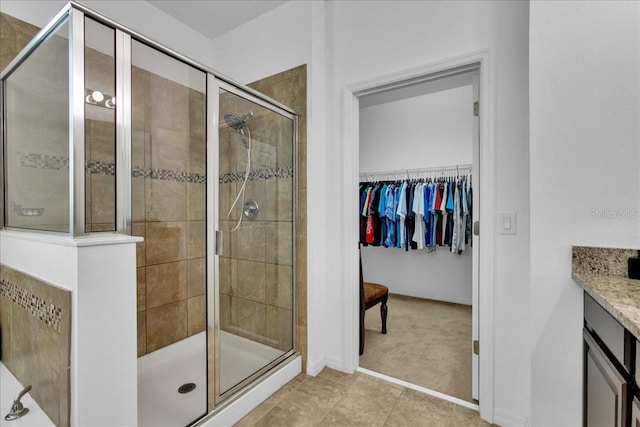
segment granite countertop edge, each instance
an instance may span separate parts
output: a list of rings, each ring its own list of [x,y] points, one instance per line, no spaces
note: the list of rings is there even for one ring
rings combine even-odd
[[[601,274],[581,273],[572,272],[572,278],[578,284],[619,322],[634,335],[640,341],[640,280],[632,279],[625,277]]]

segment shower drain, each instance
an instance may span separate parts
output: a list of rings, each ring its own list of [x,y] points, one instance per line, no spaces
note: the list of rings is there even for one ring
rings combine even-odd
[[[182,385],[178,388],[178,392],[182,394],[184,394],[188,393],[192,391],[196,388],[196,384],[194,383],[187,383]]]

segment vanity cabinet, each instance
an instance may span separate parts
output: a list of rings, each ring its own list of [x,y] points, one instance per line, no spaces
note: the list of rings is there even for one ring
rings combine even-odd
[[[636,339],[630,340],[631,334],[591,297],[585,293],[584,304],[584,328],[583,332],[584,348],[583,423],[585,427],[640,427],[638,400],[633,396],[636,389],[634,377],[635,369]]]
[[[607,426],[624,427],[625,396],[628,392],[628,384],[595,341],[591,334],[585,329],[584,333],[585,349],[585,392],[584,400],[585,408],[585,427]]]

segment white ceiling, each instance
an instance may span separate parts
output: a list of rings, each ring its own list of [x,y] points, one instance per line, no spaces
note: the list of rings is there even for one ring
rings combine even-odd
[[[285,3],[287,0],[184,0],[180,1],[168,0],[147,0],[149,3],[209,38],[213,39]]]

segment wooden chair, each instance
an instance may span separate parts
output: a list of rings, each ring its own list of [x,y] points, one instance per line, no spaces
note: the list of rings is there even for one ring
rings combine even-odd
[[[360,256],[360,355],[362,355],[364,351],[365,329],[365,311],[379,303],[381,304],[380,309],[382,324],[381,333],[386,335],[387,331],[386,325],[387,313],[388,287],[380,284],[364,282],[363,275],[361,255]]]

